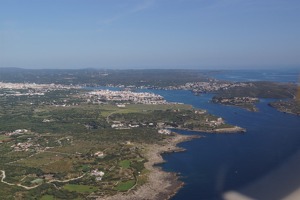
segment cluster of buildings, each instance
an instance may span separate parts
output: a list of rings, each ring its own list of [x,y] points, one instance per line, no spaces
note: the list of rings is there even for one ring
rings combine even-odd
[[[5,133],[5,135],[10,136],[16,135],[20,135],[23,134],[28,133],[28,130],[26,129],[18,129],[12,132],[9,132]]]
[[[138,124],[132,124],[122,123],[118,121],[114,121],[112,125],[111,124],[111,128],[118,129],[124,129],[137,128],[141,126]],[[148,124],[143,124],[141,125],[145,126]]]
[[[101,90],[96,91],[92,91],[87,94],[88,100],[90,103],[93,99],[93,102],[99,102],[97,103],[109,101],[120,102],[132,102],[138,104],[167,104],[167,103],[162,96],[151,93],[144,92],[140,92],[122,91]]]
[[[217,120],[215,120],[209,121],[207,118],[205,124],[209,125],[211,127],[215,127],[225,124],[224,120],[221,118],[217,118]]]
[[[159,132],[157,133],[165,135],[170,135],[171,133],[171,131],[167,129],[161,129],[157,131]]]
[[[227,104],[232,105],[239,104],[256,103],[260,100],[258,98],[250,97],[228,97],[230,98],[224,97],[214,97],[212,101],[216,103]]]
[[[0,89],[45,89],[49,90],[60,89],[69,89],[80,88],[79,86],[65,85],[57,84],[51,83],[53,84],[45,84],[27,83],[8,83],[0,82]]]
[[[112,128],[119,129],[125,129],[136,128],[141,126],[146,127],[155,127],[154,123],[137,124],[130,124],[122,123],[118,121],[115,121],[111,126]],[[164,124],[166,123],[157,123],[156,127],[158,128],[158,133],[164,135],[170,135],[172,132],[169,130],[164,128],[169,128]],[[168,127],[171,128],[173,127]]]
[[[215,81],[212,81],[208,82],[200,82],[186,83],[185,85],[181,86],[180,85],[180,89],[191,90],[195,93],[202,93],[213,92],[221,90],[227,90],[234,87],[244,87],[249,86],[252,84],[250,83],[228,83]]]
[[[97,181],[101,181],[105,173],[101,171],[99,171],[96,169],[94,170],[92,170],[90,174],[91,176],[95,176],[96,180]]]
[[[55,90],[74,89],[76,88],[77,89],[81,87],[77,86],[74,86],[70,85],[70,86],[58,84],[45,84],[25,83],[8,83],[0,82],[0,89],[7,89],[11,91],[5,91],[4,93],[0,94],[0,96],[31,96],[36,95],[41,96],[46,94],[44,93]],[[26,92],[14,91],[15,90],[26,90]]]
[[[103,158],[104,156],[104,152],[100,151],[99,151],[95,153],[94,152],[94,156],[99,158]]]
[[[118,129],[128,129],[142,127],[156,127],[161,128],[166,126],[161,126],[157,125],[152,122],[147,122],[143,123],[137,122],[130,122],[122,121],[124,122],[118,121],[113,121],[113,125],[112,123],[111,128]],[[163,122],[162,124],[164,124]]]
[[[13,150],[15,151],[29,151],[30,147],[31,147],[34,145],[30,142],[26,142],[22,143],[18,143],[14,145],[10,146],[15,149]]]
[[[16,91],[15,92],[0,94],[0,98],[2,96],[42,96],[46,94],[43,92],[31,92],[33,91],[23,93]]]

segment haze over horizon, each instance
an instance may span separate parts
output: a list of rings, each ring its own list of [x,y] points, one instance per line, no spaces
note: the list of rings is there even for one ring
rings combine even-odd
[[[143,68],[164,68],[217,69],[237,69],[262,68],[266,69],[283,68],[300,68],[300,2],[295,0],[163,0],[27,0],[0,0],[0,67],[37,68],[104,68],[108,69]]]

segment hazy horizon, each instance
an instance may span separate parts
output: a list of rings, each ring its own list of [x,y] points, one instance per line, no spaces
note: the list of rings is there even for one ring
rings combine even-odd
[[[40,0],[0,0],[0,68],[9,67],[39,69],[80,69],[85,68],[108,69],[202,69],[207,70],[214,69],[269,69],[300,68],[300,29],[299,25],[300,17],[300,2],[293,0],[214,0],[210,1],[200,0],[130,0],[126,1],[118,0]]]
[[[47,68],[41,67],[32,68],[28,67],[0,67],[0,69],[10,69],[31,70],[189,70],[210,71],[261,71],[259,70],[266,71],[284,71],[289,70],[298,72],[299,70],[300,72],[300,67],[287,67],[267,68],[262,68],[264,67],[256,68],[220,68],[216,67],[206,68],[196,68],[198,67],[192,68],[171,68],[173,67],[165,68],[161,68],[155,67],[149,68],[137,68],[139,67],[133,68],[129,68],[121,67],[117,68],[107,67],[85,67],[71,68],[73,67],[68,68],[56,67],[52,67]]]

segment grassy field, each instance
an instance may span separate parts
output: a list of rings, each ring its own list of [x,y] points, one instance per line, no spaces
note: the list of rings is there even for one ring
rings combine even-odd
[[[64,156],[53,153],[45,152],[37,154],[29,158],[22,160],[21,160],[16,163],[32,167],[42,167],[44,165],[48,165],[50,163],[56,162],[60,160],[64,159]]]
[[[46,165],[40,168],[46,173],[50,173],[52,172],[61,173],[66,173],[72,171],[73,171],[73,164],[71,159],[67,158],[64,158],[66,159],[51,162],[51,163]]]
[[[97,187],[86,185],[80,185],[72,184],[68,184],[63,187],[64,189],[72,192],[87,193],[91,193],[97,191],[98,189]]]
[[[46,195],[42,196],[40,200],[55,200],[55,197],[51,195]]]
[[[145,112],[149,111],[160,110],[177,109],[189,110],[192,109],[192,106],[184,104],[167,104],[155,105],[135,104],[130,104],[125,106],[127,107],[123,108],[119,108],[115,105],[111,105],[107,104],[109,105],[102,105],[98,106],[101,108],[101,115],[104,117],[106,117],[112,113],[118,113],[123,114],[141,112]]]
[[[128,181],[119,183],[115,189],[119,191],[126,191],[130,189],[135,185],[135,181],[134,180],[130,180]]]
[[[122,168],[126,169],[130,167],[131,162],[128,160],[124,160],[119,163],[119,164]]]

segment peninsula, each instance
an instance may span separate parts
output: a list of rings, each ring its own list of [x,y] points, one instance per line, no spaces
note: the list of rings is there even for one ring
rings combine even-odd
[[[289,100],[287,101],[280,101],[269,103],[270,106],[275,108],[280,111],[283,112],[291,114],[300,115],[300,101],[298,100]]]

